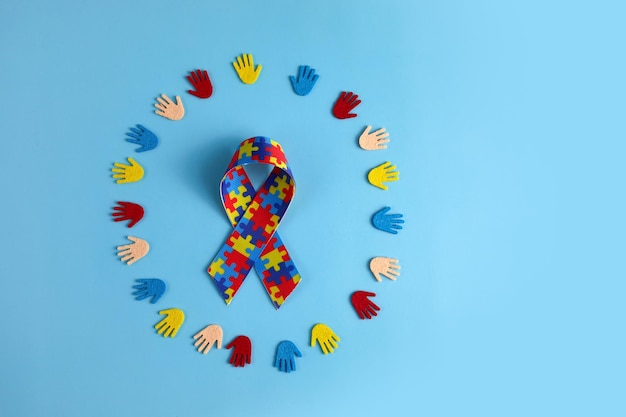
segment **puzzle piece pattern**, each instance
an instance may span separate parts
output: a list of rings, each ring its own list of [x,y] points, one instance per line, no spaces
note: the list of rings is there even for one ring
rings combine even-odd
[[[281,145],[277,142],[268,138],[259,136],[247,139],[240,144],[239,148],[235,153],[232,158],[227,169],[227,173],[231,170],[237,167],[241,167],[247,164],[254,163],[263,163],[275,166],[285,172],[291,177],[293,176],[289,167]]]
[[[243,141],[233,157],[220,185],[221,196],[226,213],[234,229],[209,266],[208,272],[228,305],[252,268],[256,269],[273,304],[278,309],[295,288],[300,281],[300,275],[280,237],[275,232],[293,197],[295,190],[295,184],[281,145],[276,141],[263,137],[255,137]],[[275,166],[257,193],[242,166],[250,163],[265,163]]]

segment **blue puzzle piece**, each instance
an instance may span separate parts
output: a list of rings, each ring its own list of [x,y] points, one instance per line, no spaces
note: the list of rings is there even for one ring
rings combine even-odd
[[[222,195],[228,195],[231,191],[236,190],[234,191],[238,190],[238,187],[242,185],[242,179],[239,177],[235,175],[232,179],[226,179],[222,182],[221,187]]]
[[[295,267],[291,261],[286,262],[282,262],[278,263],[279,270],[277,272],[272,268],[265,270],[264,277],[264,282],[275,285],[280,286],[284,281],[288,281],[291,276],[292,271],[294,271]]]
[[[223,298],[225,300],[229,298],[228,293],[227,295],[226,291],[232,284],[230,280],[223,276],[220,276],[215,278],[215,282],[217,287],[220,294]]]
[[[225,261],[221,266],[221,269],[225,272],[221,273],[217,272],[214,277],[215,280],[218,281],[222,278],[226,279],[227,281],[221,283],[225,288],[229,288],[232,284],[229,279],[229,278],[233,277],[237,277],[239,274],[235,267],[235,263],[228,263],[228,258],[225,252],[221,258]]]
[[[246,219],[242,219],[238,224],[238,229],[242,237],[246,237],[251,236],[252,238],[251,243],[256,246],[260,247],[266,242],[269,237],[264,231],[261,227]]]
[[[270,206],[270,212],[281,217],[285,212],[289,204],[284,202],[284,200],[280,198],[278,190],[277,189],[276,193],[267,193],[263,194],[263,199],[262,206],[264,207],[268,205]]]
[[[290,204],[290,202],[286,202],[282,200],[279,201],[281,202],[277,202],[272,205],[272,210],[270,211],[274,214],[280,215],[281,216],[285,213],[287,209]]]
[[[271,155],[270,151],[272,146],[268,139],[264,137],[256,137],[253,146],[258,147],[258,151],[255,151],[257,156],[259,160],[264,161],[269,160],[269,156]]]

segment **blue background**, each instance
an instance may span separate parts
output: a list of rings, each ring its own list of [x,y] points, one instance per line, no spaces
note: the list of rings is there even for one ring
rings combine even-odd
[[[0,297],[2,332],[0,347],[0,416],[80,416],[335,415],[518,416],[625,415],[624,398],[625,158],[624,6],[618,1],[287,1],[36,1],[0,4],[0,154],[3,228],[0,238]],[[239,141],[258,134],[281,141],[292,166],[299,190],[280,230],[304,280],[280,311],[275,311],[256,276],[249,278],[229,308],[225,306],[204,270],[231,229],[218,199],[218,182]],[[206,357],[194,350],[192,335],[211,322],[223,325],[225,344],[240,333],[252,337],[253,364],[242,369],[228,366],[230,351],[213,349]],[[373,229],[369,216],[386,204],[406,216],[405,228],[397,237]],[[175,339],[162,339],[154,331],[159,309],[181,307],[188,317]],[[135,278],[160,277],[169,288],[157,306],[130,297]],[[292,339],[304,353],[294,374],[283,374],[272,366],[278,341]],[[151,252],[130,267],[119,262],[115,249],[129,233],[150,241]],[[117,200],[135,201],[146,207],[146,217],[133,230],[111,220],[111,209]],[[375,282],[366,266],[372,256],[399,257],[403,273],[397,281]],[[332,356],[308,346],[310,328],[319,321],[330,325],[342,339]],[[372,321],[359,321],[348,300],[353,290],[374,290],[381,314]],[[367,170],[387,160],[398,166],[402,179],[384,192],[366,183]],[[387,151],[365,152],[356,145],[359,134],[366,125],[388,128],[392,139]],[[159,148],[140,154],[124,139],[127,129],[140,122],[159,134]],[[188,96],[185,75],[195,68],[208,68],[215,90],[209,101]],[[187,111],[177,123],[153,115],[153,101],[160,94],[181,95]],[[288,79],[303,63],[315,67],[322,78],[308,97],[295,96]],[[130,155],[146,167],[146,176],[138,183],[117,185],[109,169]],[[338,120],[331,115],[332,104],[342,90],[356,91],[362,100],[356,119]],[[243,85],[230,62],[246,51],[264,68],[256,85]]]

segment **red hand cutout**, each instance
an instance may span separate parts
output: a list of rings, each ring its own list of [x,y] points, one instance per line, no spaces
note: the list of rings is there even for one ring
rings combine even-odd
[[[234,347],[229,363],[236,367],[244,367],[246,363],[249,364],[251,363],[251,343],[250,339],[246,336],[242,335],[238,336],[226,346],[226,349],[230,349]]]
[[[352,294],[351,299],[352,304],[360,318],[361,319],[370,319],[374,316],[378,316],[376,311],[380,311],[379,307],[367,298],[376,296],[376,294],[374,293],[362,291],[357,291]]]
[[[190,90],[186,91],[190,94],[202,99],[207,99],[212,95],[213,89],[209,76],[207,71],[198,69],[194,74],[193,70],[186,78],[192,85],[196,91]]]
[[[126,227],[130,228],[133,227],[136,223],[142,219],[144,215],[144,211],[143,207],[137,204],[129,202],[118,201],[117,204],[120,206],[115,206],[112,214],[115,222],[130,220]]]
[[[340,95],[333,108],[333,112],[334,116],[340,119],[353,118],[357,116],[357,114],[349,113],[362,102],[358,99],[358,95],[354,94],[351,92],[347,92],[343,91]]]

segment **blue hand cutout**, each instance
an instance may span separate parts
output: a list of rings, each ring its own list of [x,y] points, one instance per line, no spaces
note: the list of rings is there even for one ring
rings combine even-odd
[[[296,371],[295,356],[302,357],[301,353],[292,341],[282,341],[278,344],[275,363],[275,367],[279,368],[279,371],[286,372]]]
[[[315,74],[315,69],[313,69],[308,66],[299,66],[298,80],[293,76],[289,76],[294,90],[297,95],[304,96],[308,95],[311,91],[320,76]]]
[[[143,300],[149,297],[153,298],[149,301],[153,304],[157,302],[165,291],[166,287],[165,282],[159,279],[147,279],[136,279],[136,281],[141,283],[132,287],[137,290],[132,294],[136,300]]]
[[[405,221],[402,220],[403,214],[386,214],[390,209],[390,207],[385,207],[373,215],[372,222],[374,227],[378,229],[389,233],[396,234],[399,232],[395,229],[402,229],[403,227],[399,225]]]
[[[143,152],[151,150],[157,147],[158,143],[158,139],[156,135],[151,131],[143,126],[138,124],[136,128],[131,127],[129,132],[126,135],[129,137],[125,139],[131,143],[141,145],[141,147],[136,149],[136,152]]]

